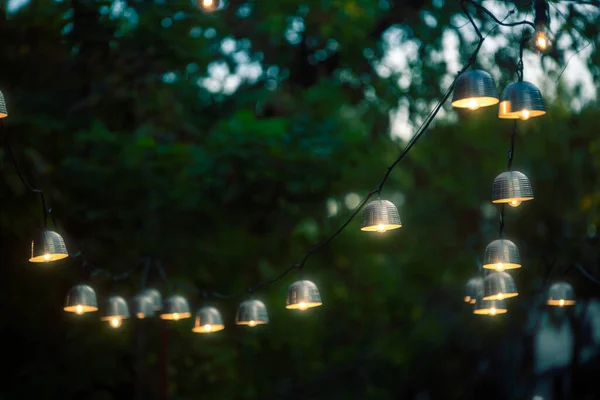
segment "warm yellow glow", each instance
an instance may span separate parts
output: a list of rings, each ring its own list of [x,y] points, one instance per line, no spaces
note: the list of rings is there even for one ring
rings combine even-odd
[[[76,308],[76,309],[75,313],[79,315],[82,315],[84,311],[83,312],[83,307],[81,305],[77,305]]]
[[[205,326],[204,324],[204,328],[205,332],[210,332],[212,328],[210,324],[206,324]]]
[[[543,31],[540,31],[536,33],[536,38],[535,42],[536,46],[539,50],[543,51],[547,50],[549,45],[549,41],[546,35]]]
[[[192,331],[196,333],[213,333],[224,329],[224,325],[222,324],[205,324],[203,325],[197,325],[192,328]]]
[[[252,327],[256,326],[256,321],[252,320],[250,320],[248,324],[251,328]]]
[[[460,99],[452,102],[452,106],[458,108],[467,108],[473,110],[480,109],[478,108],[485,107],[494,105],[499,102],[499,98],[489,97],[475,97],[471,98]]]
[[[565,302],[564,299],[560,299],[559,302],[559,306],[562,306],[560,307],[564,306]]]
[[[522,120],[526,120],[530,118],[530,112],[528,110],[524,109],[525,110],[521,110],[521,115],[520,117]]]
[[[489,314],[493,316],[496,315],[497,311],[496,308],[492,307],[489,312]]]
[[[480,108],[480,107],[476,99],[473,98],[469,100],[469,103],[468,108],[471,110],[476,110]]]
[[[500,292],[497,296],[498,299],[501,300],[504,298],[503,294],[501,293]]]
[[[506,203],[507,204],[512,207],[517,207],[522,204],[523,201],[526,201],[533,200],[533,197],[521,197],[517,198],[506,198],[493,200],[493,203],[498,204]]]
[[[178,313],[174,313],[173,315],[173,319],[175,320],[179,320],[180,318],[179,314]]]
[[[362,231],[377,232],[384,232],[386,231],[400,228],[403,225],[399,224],[376,224],[378,225],[373,225],[362,227],[361,228]]]
[[[502,262],[500,263],[484,264],[483,267],[485,269],[493,269],[498,271],[502,271],[506,270],[513,269],[521,268],[521,264]]]
[[[76,313],[77,315],[81,315],[88,312],[93,312],[98,310],[98,308],[94,306],[91,306],[79,304],[77,305],[73,305],[64,307],[64,311]]]
[[[527,119],[544,115],[547,112],[543,110],[517,110],[511,111],[511,105],[510,101],[502,101],[499,105],[498,117],[502,119]],[[527,118],[524,118],[524,113],[527,114]]]
[[[122,325],[122,321],[120,318],[114,317],[110,320],[110,326],[114,328],[118,328]]]
[[[299,309],[302,310],[306,310],[307,308],[307,307],[306,303],[302,302],[300,302],[298,306]]]
[[[508,203],[511,207],[518,207],[522,202],[518,200],[514,199],[512,200]]]
[[[518,296],[518,295],[517,291],[513,293],[500,293],[483,297],[482,300],[502,300],[512,298]]]
[[[476,298],[471,298],[470,302],[468,303],[472,304],[476,304]]]
[[[145,317],[144,313],[140,312],[139,311],[136,315],[138,319],[144,319]]]
[[[472,312],[475,314],[480,315],[496,315],[503,314],[507,312],[507,309],[505,308],[489,307],[491,308],[486,308],[476,309]]]
[[[561,307],[568,306],[572,306],[576,304],[575,300],[555,299],[549,299],[547,302],[548,305],[553,306],[557,306]]]
[[[187,312],[188,313],[168,313],[162,314],[161,313],[160,318],[166,320],[176,320],[185,319],[191,317],[191,313]]]
[[[50,260],[51,257],[50,254],[46,254],[45,253],[44,258],[46,261]]]
[[[60,260],[68,257],[68,254],[64,253],[46,253],[46,254],[33,257],[29,259],[29,262],[39,263],[46,262],[50,262]]]
[[[385,226],[384,224],[381,224],[377,225],[377,231],[380,232],[385,232],[386,230]]]
[[[202,2],[202,6],[206,8],[209,8],[213,6],[214,5],[214,1],[212,0],[203,0]]]
[[[504,270],[504,266],[503,263],[497,263],[496,268],[497,271],[502,271]]]
[[[466,303],[470,303],[471,301],[471,297],[469,296],[465,296],[464,301]]]
[[[315,302],[303,301],[305,302],[301,302],[289,304],[285,305],[287,309],[292,309],[305,310],[310,308],[317,307],[322,305],[322,302]]]

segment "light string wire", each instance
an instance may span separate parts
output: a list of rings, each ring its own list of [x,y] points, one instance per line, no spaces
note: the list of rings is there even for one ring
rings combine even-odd
[[[526,20],[508,23],[504,22],[508,16],[512,14],[512,10],[503,20],[499,20],[494,14],[483,6],[471,0],[461,0],[461,8],[476,32],[478,39],[477,45],[442,97],[423,122],[415,134],[409,141],[403,150],[393,163],[388,166],[379,184],[362,199],[347,219],[336,231],[323,241],[311,247],[299,261],[292,265],[275,277],[260,282],[247,288],[246,292],[228,295],[212,291],[199,290],[195,288],[191,289],[194,293],[201,293],[204,297],[209,296],[221,299],[228,299],[241,296],[247,292],[251,294],[258,290],[271,285],[282,279],[295,269],[299,269],[301,274],[304,266],[311,256],[334,240],[352,221],[375,194],[379,196],[393,170],[406,156],[427,130],[452,93],[458,77],[473,65],[487,35],[484,37],[467,9],[466,4],[470,4],[481,10],[491,18],[496,24],[509,27],[527,25],[535,28],[534,24]],[[105,275],[115,281],[126,279],[142,265],[145,265],[142,281],[144,285],[149,268],[142,260],[133,268],[125,273],[117,274],[95,267],[83,258],[82,263],[84,267],[92,267],[91,276]],[[33,192],[39,194],[43,201],[45,227],[47,216],[50,212],[46,208],[45,199],[41,190],[33,188],[25,179],[14,156],[8,140],[6,140],[6,146],[15,168],[24,185]],[[168,277],[160,259],[155,261],[154,265],[162,279],[170,290],[176,289],[184,289],[184,285],[172,282]],[[0,119],[0,128],[5,131],[4,126]]]

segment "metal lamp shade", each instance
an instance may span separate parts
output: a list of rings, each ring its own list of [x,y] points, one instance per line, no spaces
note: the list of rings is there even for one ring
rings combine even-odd
[[[513,207],[517,207],[524,201],[533,200],[534,196],[530,181],[526,175],[517,171],[506,171],[496,177],[493,184],[492,197],[492,203],[506,203]]]
[[[51,262],[66,258],[69,256],[64,240],[59,234],[53,231],[45,230],[41,232],[39,240],[33,240],[31,246],[31,256],[29,260],[31,262],[38,263]]]
[[[190,318],[191,314],[189,305],[187,301],[183,296],[179,295],[172,295],[165,300],[162,312],[159,318],[166,320],[177,320]]]
[[[141,296],[149,297],[151,300],[153,307],[154,311],[158,311],[162,309],[162,297],[160,293],[157,289],[149,288],[150,289],[145,289],[141,292],[138,294]]]
[[[264,303],[258,300],[246,300],[241,303],[238,308],[236,316],[236,325],[246,325],[252,327],[263,324],[267,324],[269,320],[267,309]]]
[[[5,101],[4,96],[1,91],[0,93],[0,118],[6,118],[8,115]]]
[[[320,306],[322,305],[321,297],[317,286],[313,282],[306,280],[300,280],[291,284],[288,290],[288,295],[286,301],[286,309],[292,309],[305,310],[309,308]]]
[[[361,231],[378,232],[383,232],[402,227],[398,211],[395,205],[389,201],[385,200],[375,200],[367,204],[363,212],[361,227]]]
[[[154,310],[152,298],[148,296],[139,294],[132,299],[132,307],[133,315],[139,319],[143,319],[149,317],[153,317],[155,314],[155,310]]]
[[[478,276],[470,279],[467,283],[466,288],[466,293],[464,299],[464,303],[475,304],[477,295],[483,291],[483,278]]]
[[[576,304],[575,293],[573,287],[569,283],[563,282],[558,282],[551,285],[548,294],[548,299],[547,304],[551,306],[557,306],[561,307],[566,306],[572,306]]]
[[[455,87],[453,93],[452,106],[458,108],[467,108],[473,110],[483,107],[495,105],[499,102],[498,94],[495,82],[492,76],[488,73],[482,70],[469,70],[460,75],[456,81]]]
[[[519,251],[516,245],[512,241],[505,239],[497,239],[492,242],[486,247],[484,257],[483,268],[488,269],[493,269],[500,271],[511,269],[521,268],[521,263]]]
[[[220,312],[215,307],[209,306],[204,306],[197,310],[195,318],[195,322],[192,331],[198,333],[210,333],[219,331],[224,329],[224,324],[222,316]]]
[[[219,0],[192,0],[193,5],[199,10],[208,11],[208,12],[218,10],[222,2]]]
[[[518,296],[516,285],[512,277],[507,272],[492,272],[484,279],[484,285],[483,300],[502,300]]]
[[[487,315],[492,316],[500,314],[503,314],[507,312],[507,308],[505,300],[482,300],[484,299],[478,295],[474,308],[474,314],[481,315]]]
[[[536,86],[529,82],[522,81],[509,84],[505,89],[502,94],[499,112],[499,118],[506,119],[521,119],[526,120],[530,118],[541,116],[546,114],[546,108],[540,91]]]
[[[105,308],[101,320],[108,321],[113,328],[117,328],[121,326],[123,319],[128,319],[130,316],[129,309],[127,303],[123,297],[119,296],[112,296],[107,298],[105,304]]]
[[[87,285],[82,284],[74,286],[70,289],[66,297],[64,311],[75,313],[79,315],[89,312],[94,312],[98,310],[97,296],[93,288]]]

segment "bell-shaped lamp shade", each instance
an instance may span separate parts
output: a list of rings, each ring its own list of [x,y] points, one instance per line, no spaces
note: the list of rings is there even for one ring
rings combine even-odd
[[[153,308],[156,312],[162,309],[162,298],[161,294],[157,289],[149,288],[145,289],[138,294],[141,296],[145,296],[150,298],[152,302]]]
[[[151,297],[139,294],[132,298],[132,310],[133,314],[136,318],[141,319],[152,317],[155,315],[155,311],[153,301]]]
[[[573,287],[569,283],[563,282],[556,282],[549,288],[547,304],[551,306],[556,306],[560,307],[567,306],[572,306],[576,304],[575,293]]]
[[[499,314],[503,314],[507,312],[507,308],[505,300],[483,300],[481,292],[477,299],[474,308],[474,314],[494,316]]]
[[[484,285],[483,300],[502,300],[518,296],[516,285],[512,277],[507,272],[501,271],[503,272],[492,272],[484,279]]]
[[[164,304],[162,311],[159,318],[166,320],[178,320],[190,318],[191,314],[189,305],[187,301],[183,296],[179,295],[173,295],[166,298]]]
[[[31,256],[29,260],[31,262],[38,263],[51,262],[66,258],[69,256],[65,243],[61,235],[53,231],[46,230],[42,231],[38,240],[33,240],[31,246]]]
[[[375,200],[367,204],[363,212],[361,227],[361,231],[378,232],[383,232],[402,227],[398,211],[394,204],[387,200]]]
[[[236,316],[236,325],[246,325],[250,327],[263,324],[267,324],[269,320],[267,309],[264,303],[259,300],[252,299],[244,301],[239,305]]]
[[[533,200],[534,197],[532,188],[528,177],[523,173],[516,171],[506,171],[496,177],[493,184],[492,197],[492,203],[505,203],[513,207],[517,207],[524,201]]]
[[[471,278],[467,283],[465,296],[464,303],[475,304],[477,295],[483,291],[483,278],[479,276]]]
[[[64,311],[76,313],[78,315],[90,312],[94,312],[98,310],[97,296],[93,288],[87,285],[79,284],[70,289],[66,297]]]
[[[321,306],[322,302],[318,287],[313,282],[306,280],[300,280],[291,284],[288,290],[288,295],[286,301],[286,309],[292,309],[305,310],[309,308]]]
[[[467,108],[471,110],[475,110],[480,108],[494,105],[499,102],[498,94],[495,82],[492,76],[484,70],[468,70],[460,75],[456,81],[455,87],[453,93],[452,106],[458,108]]]
[[[210,306],[205,306],[198,309],[196,313],[194,326],[192,329],[193,332],[200,333],[210,333],[219,331],[224,329],[224,324],[222,316],[218,309],[214,307]]]
[[[525,120],[546,114],[546,108],[540,90],[530,82],[523,81],[509,84],[502,93],[498,117],[504,119],[520,119]]]
[[[102,315],[101,320],[108,321],[111,327],[115,328],[119,328],[122,324],[122,320],[127,319],[130,317],[129,309],[127,303],[123,297],[119,296],[111,296],[106,299],[104,311]]]
[[[519,251],[516,245],[512,241],[505,239],[497,239],[492,242],[486,247],[484,255],[483,268],[488,269],[493,269],[499,271],[511,269],[521,268],[521,263]]]
[[[221,5],[221,1],[219,0],[193,0],[193,5],[199,10],[200,10],[208,12],[214,11],[219,9]]]
[[[0,118],[6,118],[8,115],[5,101],[4,96],[0,90]]]

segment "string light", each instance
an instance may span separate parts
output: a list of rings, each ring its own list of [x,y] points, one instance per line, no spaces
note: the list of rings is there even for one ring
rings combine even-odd
[[[375,200],[366,205],[364,210],[361,225],[361,231],[377,232],[381,233],[402,227],[398,211],[394,204],[387,200]]]
[[[160,316],[161,319],[168,320],[178,321],[182,319],[186,319],[191,317],[190,307],[187,301],[183,296],[179,295],[173,295],[166,298]]]
[[[65,302],[64,311],[73,313],[80,315],[90,312],[94,312],[98,310],[97,296],[93,288],[88,285],[80,284],[71,288],[67,294]]]
[[[237,311],[236,318],[236,325],[246,325],[250,327],[254,327],[258,325],[266,324],[269,322],[269,318],[266,306],[262,301],[254,299],[250,299],[242,302],[239,306]]]
[[[516,171],[507,171],[498,175],[494,180],[492,194],[492,202],[498,204],[505,203],[512,207],[518,207],[524,201],[529,201],[534,199],[533,191],[528,177],[523,173]]]
[[[483,300],[503,300],[518,296],[516,285],[512,277],[507,272],[492,272],[484,280]]]
[[[486,107],[494,105],[499,102],[495,81],[491,75],[485,71],[481,70],[469,70],[460,75],[456,82],[452,102],[452,106],[458,108],[466,108],[472,110],[476,110],[482,107]]]
[[[549,287],[548,293],[548,297],[547,304],[551,306],[556,306],[561,307],[568,306],[572,306],[576,304],[575,296],[575,292],[573,288],[569,283],[565,282],[556,282]]]
[[[303,311],[309,308],[317,307],[322,305],[321,297],[317,286],[313,282],[306,280],[299,280],[290,285],[286,302],[286,309],[295,309]]]
[[[122,320],[130,317],[129,309],[127,303],[123,297],[119,296],[109,296],[106,300],[105,308],[101,320],[108,321],[110,326],[113,328],[119,328],[122,324]]]

